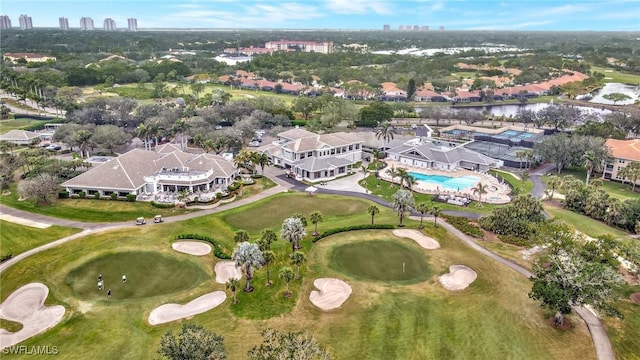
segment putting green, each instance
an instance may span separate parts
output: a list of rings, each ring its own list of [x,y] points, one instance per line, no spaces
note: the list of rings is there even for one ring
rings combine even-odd
[[[385,240],[372,240],[345,244],[336,246],[331,253],[330,267],[357,279],[413,283],[425,280],[432,275],[427,263],[425,255],[419,249],[414,249],[397,241]]]
[[[65,283],[73,289],[80,298],[91,299],[106,299],[106,289],[112,289],[112,299],[131,299],[142,298],[171,293],[191,288],[208,278],[207,274],[195,263],[187,260],[180,260],[154,252],[139,252],[127,252],[111,253],[94,258],[70,271],[65,278]],[[102,275],[105,289],[101,291],[97,289],[98,275]],[[123,273],[127,278],[126,284],[121,283]]]

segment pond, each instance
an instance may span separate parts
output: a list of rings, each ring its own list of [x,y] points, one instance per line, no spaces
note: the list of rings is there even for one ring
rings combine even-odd
[[[640,85],[630,85],[619,83],[607,83],[604,87],[593,94],[593,98],[589,102],[594,103],[613,105],[615,103],[602,97],[607,94],[616,93],[621,93],[626,95],[630,97],[630,99],[616,102],[615,105],[624,105],[633,104],[639,99],[640,95]]]

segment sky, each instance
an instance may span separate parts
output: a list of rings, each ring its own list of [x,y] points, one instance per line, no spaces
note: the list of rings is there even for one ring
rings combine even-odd
[[[357,29],[382,30],[384,24],[390,25],[392,30],[398,30],[399,26],[413,25],[426,26],[432,31],[443,25],[446,30],[505,30],[528,31],[640,31],[640,0],[588,0],[576,1],[554,0],[172,0],[0,0],[0,14],[9,16],[14,27],[19,26],[18,17],[22,14],[31,15],[34,27],[58,27],[58,17],[68,17],[70,27],[79,27],[79,19],[84,16],[93,18],[96,28],[101,28],[105,17],[114,19],[118,28],[126,28],[128,17],[138,18],[138,28],[211,28],[258,29],[262,28],[295,29]]]

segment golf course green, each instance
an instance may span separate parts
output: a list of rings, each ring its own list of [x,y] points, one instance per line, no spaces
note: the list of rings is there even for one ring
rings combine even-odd
[[[112,289],[112,299],[130,299],[143,298],[172,293],[191,288],[197,285],[201,280],[207,276],[196,264],[186,260],[181,260],[154,252],[133,251],[135,252],[124,252],[108,253],[90,260],[70,271],[65,278],[65,283],[71,287],[78,297],[86,299],[106,299],[106,289]],[[97,289],[98,275],[102,275],[105,289],[101,291]],[[122,275],[126,275],[127,283],[122,283]]]
[[[388,240],[374,240],[372,241],[350,243],[337,246],[333,249],[331,267],[345,274],[361,280],[415,282],[427,279],[431,273],[424,254],[396,241]]]

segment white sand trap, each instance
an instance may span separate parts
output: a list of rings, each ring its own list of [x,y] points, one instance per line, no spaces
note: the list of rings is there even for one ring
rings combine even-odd
[[[418,243],[422,247],[426,249],[436,249],[440,248],[440,244],[434,239],[430,237],[426,236],[418,230],[404,229],[398,229],[391,231],[395,236],[412,239]]]
[[[326,311],[334,309],[339,307],[348,299],[352,292],[351,287],[345,282],[341,280],[333,278],[319,278],[314,281],[314,285],[318,290],[311,291],[309,298],[312,303],[319,308]]]
[[[224,302],[226,298],[226,295],[224,291],[215,291],[199,297],[183,305],[177,304],[164,304],[151,311],[148,322],[152,325],[156,325],[165,323],[189,317],[206,312],[218,306]]]
[[[443,275],[439,277],[439,280],[445,289],[455,291],[462,290],[468,287],[472,282],[476,280],[477,274],[474,270],[464,265],[451,265],[449,268],[449,273]]]
[[[43,229],[47,228],[51,226],[51,224],[44,223],[31,220],[27,219],[20,218],[12,215],[6,214],[0,214],[0,220],[2,220],[18,224],[36,228]]]
[[[224,284],[231,278],[242,279],[242,271],[235,266],[235,262],[231,261],[221,261],[216,264],[214,269],[216,274],[216,283]]]
[[[4,330],[0,330],[0,349],[4,348],[17,344],[54,326],[61,321],[65,313],[65,308],[60,305],[45,307],[44,303],[48,295],[49,290],[47,286],[41,283],[30,283],[14,291],[0,306],[0,318],[20,323],[23,325],[22,329],[14,333],[9,332]]]
[[[212,249],[210,245],[202,242],[194,241],[180,241],[172,243],[172,248],[176,251],[192,255],[201,256],[206,255],[210,253]]]

